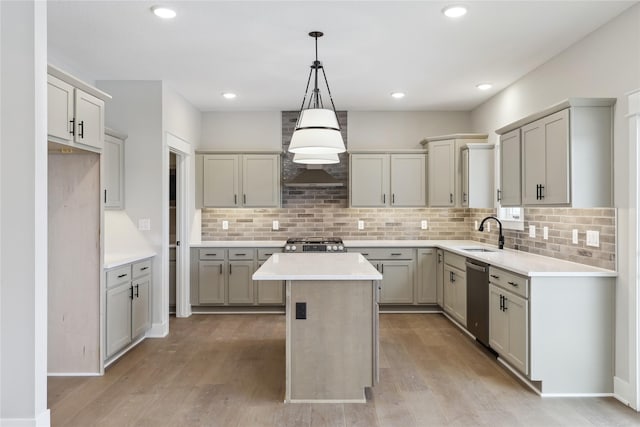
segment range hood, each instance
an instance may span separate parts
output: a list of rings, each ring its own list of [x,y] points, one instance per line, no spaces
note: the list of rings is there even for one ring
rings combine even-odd
[[[344,183],[335,178],[328,173],[319,165],[307,165],[307,168],[292,179],[284,183],[285,186],[290,187],[343,187]]]

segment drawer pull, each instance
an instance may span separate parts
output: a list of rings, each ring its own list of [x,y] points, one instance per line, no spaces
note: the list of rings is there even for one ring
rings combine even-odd
[[[400,256],[403,254],[401,253],[391,253],[391,256]]]
[[[509,284],[515,287],[518,287],[518,283],[510,281],[508,281],[508,285]]]
[[[117,278],[122,278],[127,276],[129,274],[125,273],[124,274],[118,275]]]
[[[234,256],[245,256],[248,254],[242,253],[238,253],[234,254]]]
[[[489,276],[495,279],[499,279],[499,276],[497,275],[491,275]]]
[[[146,270],[150,267],[147,266],[143,267],[139,270],[142,271]]]
[[[263,255],[268,256],[270,256],[274,254],[272,253],[266,253]]]
[[[217,256],[217,254],[215,253],[209,253],[205,254],[205,256]]]
[[[369,253],[361,253],[361,255],[365,256],[369,256]]]

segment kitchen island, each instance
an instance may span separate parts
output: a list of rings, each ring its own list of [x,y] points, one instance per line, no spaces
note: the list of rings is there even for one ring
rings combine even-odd
[[[379,283],[382,276],[360,253],[275,253],[253,275],[253,280],[265,281],[286,280],[286,382],[285,403],[322,402],[340,403],[351,402],[366,402],[364,388],[373,386],[377,382],[378,372],[378,305]]]

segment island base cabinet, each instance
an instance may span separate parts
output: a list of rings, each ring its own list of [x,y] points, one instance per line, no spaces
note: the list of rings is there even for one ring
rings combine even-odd
[[[490,346],[515,368],[524,374],[528,375],[528,305],[526,300],[512,293],[490,284],[489,296],[490,300],[489,314],[490,330]]]
[[[132,291],[130,282],[107,290],[107,295],[106,308],[107,312],[106,319],[106,358],[112,355],[131,342],[131,291]]]

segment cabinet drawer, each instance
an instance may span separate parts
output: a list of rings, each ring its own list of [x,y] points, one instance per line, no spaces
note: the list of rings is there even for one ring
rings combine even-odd
[[[489,278],[490,282],[525,298],[528,298],[528,278],[491,266],[489,270]]]
[[[228,250],[229,254],[229,260],[253,260],[255,256],[255,252],[254,249],[237,249],[231,248]]]
[[[364,257],[370,260],[372,259],[379,260],[410,259],[414,259],[414,249],[408,248],[396,248],[392,249],[384,248],[354,248],[349,250],[349,252],[357,252],[361,253]]]
[[[150,259],[140,262],[134,263],[132,267],[132,277],[135,278],[143,276],[148,275],[151,273],[151,259]]]
[[[128,282],[131,280],[131,264],[126,265],[112,270],[107,271],[107,287],[112,287],[116,285]]]
[[[449,252],[444,252],[444,262],[449,265],[453,267],[457,268],[463,271],[466,271],[466,258],[462,256]]]
[[[259,261],[263,261],[269,258],[272,254],[276,253],[280,253],[282,252],[282,248],[261,248],[257,250],[258,255],[258,259]]]
[[[208,248],[206,249],[200,249],[199,252],[199,258],[202,260],[224,260],[225,256],[224,255],[225,252],[224,249],[216,248]]]

